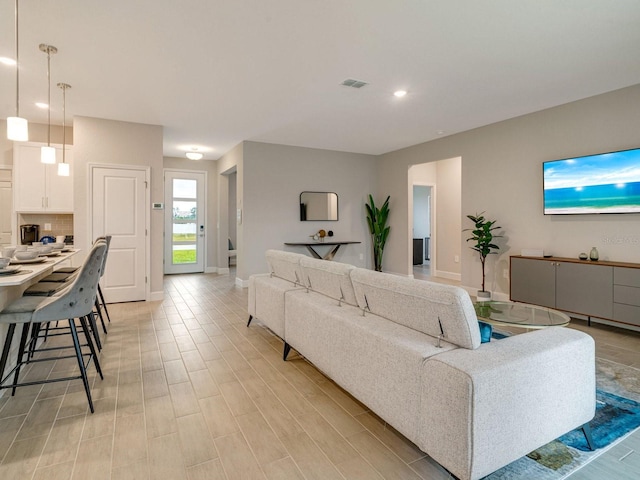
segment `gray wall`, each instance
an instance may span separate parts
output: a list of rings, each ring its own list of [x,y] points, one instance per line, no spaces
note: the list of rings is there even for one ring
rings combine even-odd
[[[490,256],[487,279],[489,290],[507,295],[509,290],[508,280],[503,277],[504,270],[508,268],[509,255],[519,254],[521,249],[536,247],[556,256],[574,257],[594,246],[598,247],[601,258],[619,261],[640,262],[640,215],[544,216],[542,212],[542,161],[640,146],[638,127],[640,123],[640,85],[630,87],[400,150],[379,157],[378,183],[380,191],[395,198],[397,210],[407,209],[408,168],[412,165],[460,156],[462,160],[462,229],[471,225],[465,215],[484,211],[503,227],[505,237],[499,241],[502,247],[500,256]],[[399,233],[389,242],[385,269],[408,274],[408,227],[403,217],[394,217],[394,225]],[[461,239],[462,284],[475,290],[481,283],[480,261]]]
[[[237,275],[244,283],[251,274],[267,271],[264,253],[269,248],[306,252],[300,247],[285,247],[284,242],[302,242],[310,240],[309,236],[321,229],[335,231],[335,240],[351,240],[363,242],[356,245],[343,246],[336,256],[336,260],[360,266],[368,266],[372,264],[369,235],[366,223],[364,206],[368,193],[376,194],[376,162],[374,156],[315,149],[251,142],[243,142],[243,179],[238,175],[238,195],[243,201],[243,224],[238,229],[238,266]],[[309,221],[301,223],[299,215],[299,196],[302,191],[335,191],[339,198],[339,220],[335,222]],[[324,251],[329,247],[321,247]]]

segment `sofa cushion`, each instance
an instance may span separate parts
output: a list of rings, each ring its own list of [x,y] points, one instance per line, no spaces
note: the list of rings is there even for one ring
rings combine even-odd
[[[249,280],[249,293],[248,312],[272,331],[281,338],[285,338],[285,297],[288,292],[303,288],[296,286],[290,282],[277,277],[273,277],[268,274],[257,274],[251,276]]]
[[[449,342],[467,349],[477,349],[480,345],[480,334],[477,317],[468,293],[463,288],[424,281],[418,281],[405,277],[358,268],[350,271],[359,308],[434,337],[441,335]]]
[[[342,263],[316,259],[309,257],[304,257],[300,259],[304,284],[314,291],[336,300],[341,300],[345,303],[353,306],[357,306],[354,289],[350,277],[350,272],[357,267],[351,265]]]
[[[265,254],[271,275],[288,281],[297,284],[302,284],[302,275],[299,262],[304,256],[299,254],[277,250],[267,250]]]
[[[437,340],[415,330],[373,315],[362,316],[362,311],[357,307],[346,305],[340,306],[332,299],[316,293],[302,290],[288,293],[286,299],[286,341],[323,372],[408,438],[417,438],[420,425],[421,377],[425,359],[459,348],[444,341],[437,348]]]

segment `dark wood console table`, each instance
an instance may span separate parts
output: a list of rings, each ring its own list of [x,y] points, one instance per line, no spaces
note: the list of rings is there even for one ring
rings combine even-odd
[[[328,261],[332,260],[339,249],[341,245],[354,244],[358,244],[362,242],[358,241],[326,241],[324,242],[285,242],[285,245],[290,246],[302,246],[306,247],[313,257],[319,259],[328,260]],[[329,246],[333,247],[330,251],[323,256],[316,251],[314,247],[318,247],[319,246]]]

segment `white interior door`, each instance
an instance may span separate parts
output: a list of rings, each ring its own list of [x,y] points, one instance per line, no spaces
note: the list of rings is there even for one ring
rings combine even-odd
[[[204,272],[205,244],[205,174],[201,172],[192,172],[165,170],[165,226],[164,243],[165,247],[164,260],[164,273],[167,274]]]
[[[146,248],[147,244],[146,217],[146,204],[147,172],[143,169],[125,169],[105,167],[93,167],[92,172],[92,239],[106,234],[112,236],[105,273],[101,282],[103,292],[108,302],[121,302],[146,300]]]

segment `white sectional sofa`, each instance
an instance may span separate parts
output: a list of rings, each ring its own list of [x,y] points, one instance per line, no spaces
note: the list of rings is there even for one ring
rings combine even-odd
[[[284,340],[284,360],[292,347],[332,379],[457,477],[464,480],[481,478],[575,428],[580,428],[593,418],[595,410],[595,363],[593,338],[579,331],[557,327],[539,330],[481,344],[477,318],[469,294],[460,288],[362,269],[350,265],[314,259],[293,253],[271,250],[265,253],[271,273],[251,276],[249,288],[249,324],[256,318]]]

